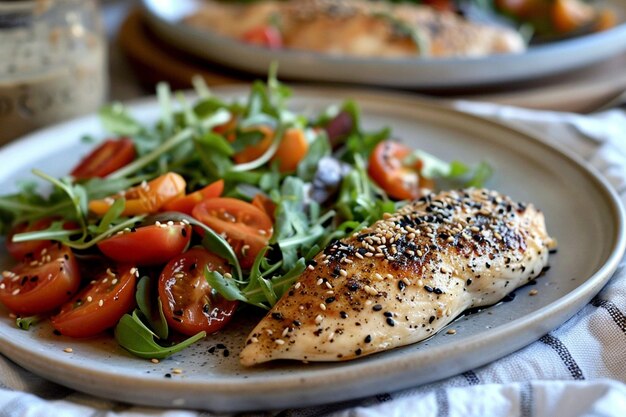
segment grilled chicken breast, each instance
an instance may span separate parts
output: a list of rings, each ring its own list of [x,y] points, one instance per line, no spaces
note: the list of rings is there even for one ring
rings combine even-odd
[[[307,0],[273,1],[266,0],[247,4],[235,4],[223,2],[208,2],[195,13],[184,20],[193,26],[211,30],[223,35],[243,40],[249,32],[271,25],[281,32],[283,47],[331,54],[367,57],[403,57],[420,55],[439,57],[462,56],[479,56],[497,53],[522,52],[525,48],[525,43],[520,35],[511,29],[470,22],[452,12],[436,10],[430,7],[411,4],[397,5],[388,3],[357,0]]]
[[[293,287],[278,302],[250,334],[240,356],[241,364],[249,366],[277,359],[294,359],[306,361],[342,361],[417,342],[431,336],[468,308],[491,305],[497,302],[510,292],[541,274],[547,264],[549,251],[557,243],[547,234],[543,214],[531,205],[516,202],[496,192],[482,189],[470,189],[431,194],[412,203],[346,239],[332,243],[321,253],[317,255]]]

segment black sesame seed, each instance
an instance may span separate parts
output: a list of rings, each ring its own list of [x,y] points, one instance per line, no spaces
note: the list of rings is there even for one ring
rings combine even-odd
[[[389,312],[384,312],[384,316],[387,317],[393,317],[393,313]]]
[[[468,286],[472,284],[472,280],[471,279],[467,279],[466,283]]]
[[[370,343],[372,340],[372,339],[371,335],[367,335],[364,339],[365,344],[366,343]]]
[[[443,291],[442,290],[438,288],[434,288],[433,291],[434,293],[438,295],[443,294]]]
[[[217,349],[226,349],[226,346],[224,344],[220,343],[219,342],[216,346]]]
[[[170,378],[173,376],[169,373],[167,373],[163,376],[166,378]]]
[[[208,351],[211,355],[212,354],[215,352],[216,347],[214,346],[213,346],[209,348]]]
[[[406,285],[404,281],[400,280],[399,282],[398,280],[398,287],[400,291],[404,290],[406,286]]]
[[[328,304],[330,304],[335,301],[335,297],[329,297],[325,299],[325,303]]]
[[[362,351],[359,347],[355,352],[356,355],[359,356],[362,354]]]
[[[427,285],[425,286],[424,287],[424,288],[427,292],[431,293],[433,292],[433,288]]]
[[[341,311],[340,313],[340,317],[343,319],[345,319],[349,316],[348,315],[345,311]]]
[[[230,353],[228,349],[225,349],[223,352],[223,356],[226,357],[228,357]]]
[[[379,304],[375,304],[372,308],[374,311],[378,311],[382,310],[383,306]]]
[[[278,320],[283,320],[283,317],[281,313],[279,312],[275,312],[271,315],[273,319]]]
[[[389,316],[386,320],[386,323],[390,326],[392,327],[395,326],[395,321],[390,317]]]
[[[429,320],[429,324],[430,324],[435,320],[435,316],[430,316]]]
[[[295,320],[292,322],[294,326],[299,327],[301,326],[301,322],[299,320]]]

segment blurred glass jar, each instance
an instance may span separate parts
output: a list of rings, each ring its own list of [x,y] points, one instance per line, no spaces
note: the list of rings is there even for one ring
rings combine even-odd
[[[107,89],[106,54],[106,43],[96,0],[62,0],[12,1],[0,0],[0,145],[38,128],[66,119],[96,110],[105,101]]]

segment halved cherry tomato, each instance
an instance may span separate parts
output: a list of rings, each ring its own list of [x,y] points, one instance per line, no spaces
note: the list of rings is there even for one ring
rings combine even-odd
[[[164,211],[176,211],[190,215],[195,205],[204,199],[220,197],[224,189],[224,181],[220,179],[220,180],[214,182],[199,190],[182,197],[177,198],[165,204],[162,209]]]
[[[230,320],[237,306],[237,301],[229,301],[213,291],[205,278],[204,273],[205,268],[225,274],[231,270],[226,261],[199,247],[193,248],[176,258],[171,260],[165,267],[159,278],[158,290],[159,296],[163,304],[163,311],[168,325],[177,331],[186,335],[193,335],[201,331],[205,331],[209,334],[218,331]]]
[[[10,271],[5,271],[1,274],[3,278],[0,284],[0,302],[15,314],[30,315],[48,312],[58,307],[71,298],[78,288],[80,283],[79,266],[71,250],[67,247],[56,243],[36,254],[33,259],[19,264]]]
[[[107,269],[102,272],[81,291],[61,307],[60,312],[51,318],[52,326],[62,334],[71,337],[88,337],[93,336],[115,325],[123,315],[131,309],[135,302],[136,275],[130,265]]]
[[[282,48],[283,44],[282,36],[280,32],[276,27],[270,25],[266,25],[253,28],[243,34],[242,39],[245,42],[251,44],[267,47],[271,49],[278,49]]]
[[[291,172],[296,170],[300,162],[306,155],[309,149],[309,145],[304,133],[301,129],[288,129],[285,133],[277,150],[271,161],[277,160],[279,164],[279,170],[282,172]]]
[[[21,223],[12,228],[8,234],[6,240],[6,247],[8,252],[15,260],[20,261],[27,257],[31,258],[41,252],[41,250],[51,245],[53,243],[49,240],[37,240],[21,242],[13,242],[12,240],[14,235],[22,233],[46,229],[52,224],[52,219],[48,218],[43,218],[31,223]]]
[[[235,251],[242,266],[247,269],[252,265],[257,254],[267,245],[272,233],[272,221],[264,211],[244,201],[232,198],[216,198],[203,201],[194,207],[191,215],[218,233],[224,235]]]
[[[294,171],[302,159],[306,156],[309,146],[308,142],[303,131],[295,128],[291,128],[286,131],[276,152],[270,161],[279,160],[279,171],[286,172]],[[274,131],[266,126],[261,126],[256,129],[265,135],[260,141],[253,145],[248,147],[234,155],[233,158],[237,164],[249,162],[257,159],[263,155],[272,144]]]
[[[126,216],[156,213],[166,204],[179,196],[184,195],[186,183],[184,179],[178,174],[173,172],[169,172],[156,178],[151,181],[129,189],[119,195],[111,196],[101,200],[93,200],[89,202],[89,209],[94,213],[98,215],[103,216],[113,204],[115,199],[122,197],[126,198],[125,207],[122,215]]]
[[[98,248],[109,258],[120,263],[132,263],[138,265],[155,265],[164,264],[174,257],[182,253],[189,243],[192,233],[191,226],[180,223],[165,224],[161,223],[154,225],[144,226],[112,236],[98,243]]]
[[[86,179],[96,177],[103,177],[123,167],[131,162],[135,159],[136,153],[132,140],[125,137],[117,139],[108,139],[101,144],[85,157],[81,161],[71,172],[72,176],[77,179]]]
[[[228,141],[233,142],[235,139],[235,130],[237,126],[238,120],[237,115],[232,115],[228,122],[218,125],[213,128],[213,132],[217,133],[225,137]]]
[[[583,26],[592,22],[596,17],[596,13],[593,7],[579,0],[555,0],[552,9],[551,17],[553,26],[558,33],[565,33],[573,31]]]
[[[426,179],[420,175],[421,165],[421,160],[412,166],[405,165],[405,159],[411,152],[410,148],[395,141],[387,140],[378,144],[370,156],[368,172],[372,179],[392,197],[398,199],[415,199],[421,196],[423,188],[434,189],[434,182],[430,179]]]
[[[276,204],[272,200],[272,199],[261,193],[257,193],[251,202],[251,204],[260,209],[264,211],[273,222],[275,216]]]
[[[55,218],[43,218],[30,223],[21,223],[15,226],[9,233],[6,239],[6,246],[9,253],[12,257],[18,261],[22,261],[26,258],[30,258],[30,260],[44,249],[53,244],[52,240],[36,240],[21,242],[13,242],[13,238],[16,234],[42,230],[49,228]],[[65,221],[62,227],[66,230],[78,229],[80,227],[75,222],[69,221]]]

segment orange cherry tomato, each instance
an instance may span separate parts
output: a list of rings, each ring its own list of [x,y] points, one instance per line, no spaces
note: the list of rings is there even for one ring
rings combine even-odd
[[[97,275],[95,279],[69,301],[62,306],[60,312],[51,318],[52,326],[62,334],[71,337],[88,337],[96,335],[115,325],[123,315],[129,311],[135,304],[135,297],[136,277],[131,267],[127,265],[109,269]]]
[[[306,155],[309,149],[309,145],[304,133],[302,130],[293,128],[286,131],[276,152],[271,161],[278,160],[280,172],[292,172],[296,170],[300,162]]]
[[[176,211],[190,215],[195,205],[204,199],[220,197],[224,189],[224,181],[220,179],[208,185],[200,190],[196,191],[185,196],[179,197],[165,204],[162,209],[164,211]]]
[[[277,160],[279,164],[279,170],[282,172],[288,172],[295,171],[301,160],[306,156],[309,146],[308,142],[303,131],[295,128],[291,128],[286,131],[276,152],[271,161]],[[254,145],[250,146],[234,155],[234,159],[237,164],[249,162],[257,159],[263,155],[271,145],[273,138],[274,131],[266,126],[261,126],[256,129],[264,134],[264,137]]]
[[[17,265],[10,271],[3,271],[0,286],[0,302],[14,313],[24,315],[31,315],[49,312],[69,300],[77,290],[81,281],[78,264],[72,252],[68,247],[58,244],[54,244],[35,254],[32,260],[27,260]]]
[[[71,172],[72,176],[77,179],[86,179],[96,177],[104,177],[128,164],[134,160],[136,156],[136,152],[132,140],[125,137],[117,139],[109,139],[103,142],[84,158],[81,161]]]
[[[404,161],[412,152],[410,148],[395,141],[387,140],[378,144],[370,156],[368,172],[372,179],[391,197],[397,199],[415,199],[421,197],[423,188],[434,189],[434,182],[430,179],[423,178],[420,174],[421,166],[420,160],[414,166],[407,166]]]
[[[183,252],[190,242],[192,231],[191,226],[180,223],[143,226],[124,233],[114,235],[96,244],[101,252],[111,259],[119,263],[131,263],[137,265],[155,265],[164,264],[174,257]]]
[[[276,27],[268,25],[260,26],[252,29],[243,34],[242,40],[247,43],[266,47],[272,49],[280,49],[283,45],[283,41],[281,33]]]
[[[186,183],[184,179],[178,174],[173,172],[169,172],[156,178],[151,181],[129,189],[119,195],[112,196],[101,200],[93,200],[89,202],[89,209],[94,213],[102,217],[113,204],[115,199],[121,197],[126,198],[125,207],[122,215],[127,216],[156,213],[166,204],[179,196],[184,195]]]
[[[596,18],[596,13],[592,6],[589,5],[578,0],[555,0],[552,7],[552,23],[557,32],[562,33],[567,33],[575,30],[583,26],[592,22]]]
[[[169,326],[180,333],[187,335],[194,335],[201,331],[206,331],[209,335],[219,330],[230,320],[237,306],[238,301],[229,301],[213,291],[204,276],[205,267],[210,271],[217,271],[223,274],[230,271],[230,267],[225,260],[199,247],[193,248],[169,262],[165,267],[159,278],[158,289],[159,297],[162,302],[164,315]]]
[[[272,221],[268,215],[262,210],[249,203],[233,198],[215,198],[202,201],[192,210],[192,216],[212,229],[218,234],[222,234],[233,248],[243,268],[251,267],[257,255],[268,243],[273,231]]]

